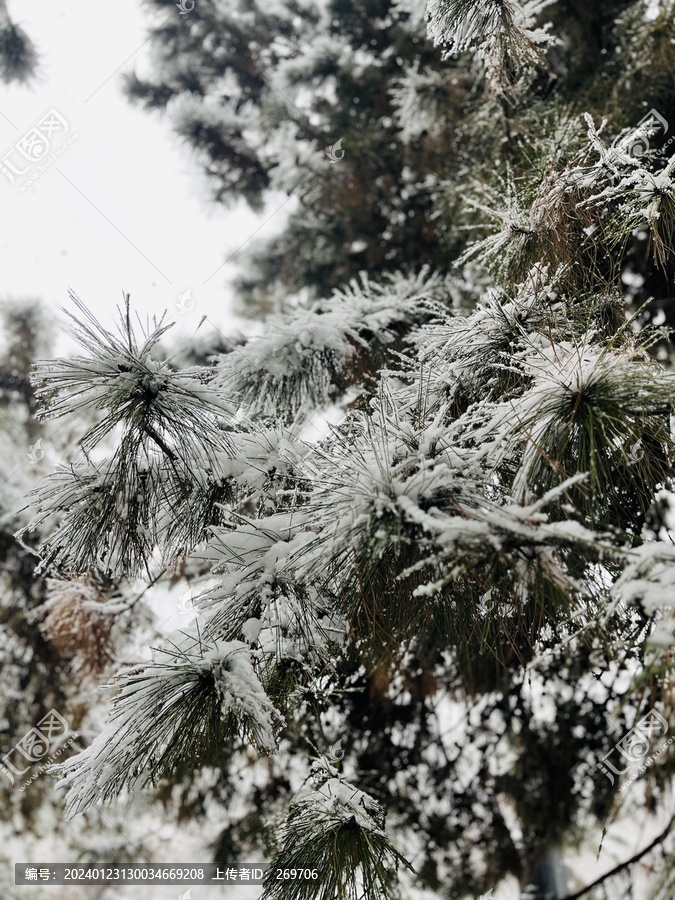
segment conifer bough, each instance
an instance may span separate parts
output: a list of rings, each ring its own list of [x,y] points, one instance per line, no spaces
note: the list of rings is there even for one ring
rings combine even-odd
[[[188,768],[211,767],[231,783],[234,760],[258,758],[281,799],[271,813],[270,853],[282,867],[321,868],[323,885],[267,883],[265,894],[281,898],[390,897],[414,875],[429,889],[483,894],[509,872],[527,884],[563,834],[572,840],[582,823],[605,820],[620,794],[596,768],[612,745],[616,720],[628,731],[648,703],[673,720],[668,682],[673,640],[673,548],[667,521],[673,473],[673,374],[656,358],[669,336],[646,322],[644,308],[628,314],[620,288],[626,258],[644,231],[649,266],[670,265],[675,193],[671,163],[652,149],[638,159],[628,151],[646,131],[638,124],[605,142],[602,123],[561,110],[551,134],[534,139],[485,183],[468,187],[468,224],[478,232],[453,272],[418,271],[355,279],[345,287],[272,318],[263,332],[208,365],[179,370],[161,356],[162,321],[138,334],[127,300],[113,335],[77,301],[82,357],[40,363],[34,374],[45,416],[94,419],[81,438],[82,459],[52,474],[34,496],[37,526],[47,531],[42,564],[74,579],[94,569],[112,577],[160,574],[197,560],[211,580],[194,603],[199,615],[150,665],[117,676],[110,722],[102,736],[59,768],[73,814],[136,786],[170,784]],[[507,121],[520,112],[554,45],[549,30],[534,21],[551,3],[446,2],[429,4],[433,37],[455,52],[472,54]],[[333,404],[340,410],[340,422],[316,443],[303,439],[303,429]],[[490,285],[476,306],[456,287],[475,264]],[[339,766],[327,756],[330,744],[347,736],[347,753]],[[665,752],[655,767],[667,783],[675,761]],[[444,724],[460,707],[462,724],[451,737]],[[649,783],[656,805],[665,797],[656,778]]]

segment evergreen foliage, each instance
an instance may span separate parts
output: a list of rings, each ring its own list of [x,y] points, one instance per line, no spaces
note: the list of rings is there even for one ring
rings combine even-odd
[[[34,371],[42,417],[94,420],[79,436],[80,459],[56,472],[34,493],[43,569],[63,577],[154,578],[190,566],[206,579],[193,622],[148,665],[118,674],[110,722],[100,737],[60,768],[72,813],[151,783],[164,796],[199,767],[216,773],[214,796],[247,812],[222,834],[218,851],[243,857],[260,849],[283,867],[320,868],[322,883],[266,884],[266,898],[389,897],[413,884],[447,897],[484,893],[510,874],[542,896],[541,867],[561,843],[573,848],[636,799],[597,767],[614,743],[653,707],[672,725],[673,565],[673,375],[668,364],[669,332],[651,321],[670,295],[630,308],[639,295],[621,288],[644,272],[643,287],[673,282],[674,165],[654,143],[662,124],[634,104],[615,114],[630,76],[637,77],[667,125],[670,109],[658,104],[671,77],[674,4],[619,3],[600,13],[586,8],[602,65],[569,41],[579,3],[435,0],[427,7],[432,40],[424,44],[421,17],[403,3],[229,5],[204,0],[184,22],[163,24],[155,34],[157,80],[132,82],[130,91],[154,107],[174,106],[182,130],[205,154],[220,196],[242,194],[259,203],[270,186],[294,191],[299,159],[307,162],[301,204],[276,247],[294,248],[301,233],[314,235],[293,276],[308,292],[281,304],[262,332],[209,363],[181,368],[161,355],[167,324],[133,324],[128,297],[113,335],[76,300],[81,357],[41,362]],[[425,188],[422,204],[435,226],[371,260],[367,276],[330,262],[345,252],[344,234],[328,246],[328,211],[354,241],[375,223],[335,187],[339,165],[319,167],[311,143],[330,144],[357,78],[365,108],[380,110],[371,156],[365,136],[353,145],[351,167],[396,172],[385,193],[391,200],[403,181]],[[424,128],[437,149],[448,139],[455,170],[425,163],[410,92],[441,93],[463,83],[459,106],[436,98],[453,122]],[[645,775],[647,806],[656,812],[667,806],[675,759],[668,748]],[[333,404],[340,420],[317,442],[305,436]],[[322,752],[339,737],[347,742],[340,770]],[[253,768],[256,788],[237,782],[238,764]],[[665,897],[673,860],[667,856],[657,874]],[[280,91],[302,104],[282,114]],[[420,113],[425,123],[437,117],[425,100]]]

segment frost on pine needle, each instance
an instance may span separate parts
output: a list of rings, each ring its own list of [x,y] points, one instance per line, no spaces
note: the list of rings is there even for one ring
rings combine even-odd
[[[136,575],[150,572],[154,550],[159,550],[162,564],[167,565],[186,548],[191,548],[204,538],[209,527],[220,520],[219,505],[232,499],[232,488],[228,479],[217,472],[211,472],[211,481],[206,476],[208,470],[177,469],[173,465],[165,466],[156,455],[146,455],[141,448],[134,456],[123,439],[120,449],[113,457],[96,465],[81,463],[58,467],[31,495],[37,513],[19,534],[24,535],[44,526],[48,534],[41,546],[40,572],[53,565],[66,572],[79,574],[93,568],[111,573]]]
[[[166,563],[177,553],[203,539],[206,527],[214,522],[214,507],[232,498],[231,485],[217,463],[221,455],[231,455],[232,445],[220,422],[232,416],[232,407],[213,390],[203,369],[175,372],[168,364],[157,361],[151,353],[169,326],[159,323],[139,341],[132,327],[128,295],[117,335],[105,330],[77,298],[73,297],[82,319],[71,316],[79,342],[88,352],[87,356],[36,363],[34,375],[42,418],[77,416],[95,421],[79,442],[87,461],[58,469],[35,493],[38,512],[27,531],[58,515],[59,522],[43,546],[43,566],[55,564],[77,574],[92,568],[135,574],[147,570],[154,548],[159,547]],[[121,432],[114,454],[95,465],[90,460],[89,453]]]
[[[518,283],[528,280],[534,268],[564,271],[567,277],[576,273],[571,270],[570,265],[578,253],[578,236],[593,220],[592,215],[577,204],[581,197],[571,192],[569,183],[557,172],[549,170],[536,184],[524,179],[516,181],[509,168],[504,177],[498,175],[493,183],[476,185],[472,196],[465,205],[475,214],[482,213],[479,224],[466,225],[468,229],[489,232],[467,247],[458,260],[459,265],[468,261],[478,262],[495,275],[500,283]]]
[[[465,227],[485,234],[464,250],[459,261],[478,260],[501,281],[522,281],[533,265],[548,265],[554,270],[561,266],[567,266],[564,282],[572,291],[592,291],[601,284],[602,258],[606,250],[624,250],[638,228],[648,230],[655,259],[660,266],[664,265],[673,234],[675,209],[672,181],[672,162],[665,163],[653,149],[637,154],[636,149],[656,128],[648,123],[628,131],[609,146],[601,139],[602,125],[597,129],[590,116],[586,116],[586,141],[577,133],[578,147],[565,130],[562,139],[568,147],[562,155],[550,137],[533,143],[529,150],[535,161],[533,172],[515,179],[510,166],[503,175],[498,172],[492,180],[476,184],[464,206],[470,213]],[[568,120],[568,128],[573,134],[580,129]]]
[[[42,403],[41,418],[55,418],[82,412],[102,413],[98,421],[79,442],[88,452],[119,425],[123,425],[132,439],[131,446],[138,447],[151,445],[171,460],[189,460],[192,455],[203,455],[211,449],[226,446],[224,438],[216,434],[216,416],[232,413],[232,409],[207,386],[205,370],[190,370],[178,373],[153,357],[153,350],[171,325],[155,321],[153,329],[144,331],[140,342],[131,323],[129,296],[125,296],[125,310],[119,310],[120,321],[117,335],[104,328],[72,292],[71,297],[82,317],[67,312],[74,324],[74,336],[89,355],[35,363],[33,379],[37,398]]]
[[[524,498],[535,485],[540,489],[576,471],[589,471],[590,494],[574,493],[580,507],[597,516],[602,509],[609,522],[623,507],[640,509],[643,514],[649,505],[653,486],[670,476],[673,445],[665,420],[669,413],[673,377],[656,370],[640,350],[628,347],[612,351],[605,346],[562,341],[541,345],[522,355],[516,363],[526,376],[528,386],[521,396],[503,404],[495,419],[495,425],[508,419],[512,422],[511,437],[514,442],[526,441],[521,463],[513,483],[514,496]],[[647,440],[653,449],[648,460],[629,465],[625,447]]]
[[[599,194],[583,202],[582,206],[599,205],[610,210],[610,219],[607,229],[610,246],[625,245],[633,233],[639,228],[648,228],[654,258],[659,266],[665,267],[675,235],[675,184],[672,177],[675,166],[675,160],[671,160],[665,168],[655,173],[642,167],[636,168]]]
[[[536,528],[529,525],[496,482],[491,486],[490,467],[474,451],[461,449],[433,420],[422,428],[391,421],[383,399],[371,417],[355,416],[356,433],[345,441],[338,432],[315,459],[304,460],[307,481],[318,485],[300,509],[296,525],[309,529],[306,539],[298,547],[293,567],[304,582],[317,585],[327,605],[344,611],[352,633],[376,654],[390,652],[397,642],[427,635],[440,627],[450,641],[461,647],[463,632],[455,613],[459,604],[468,609],[477,602],[474,584],[498,584],[500,598],[509,603],[510,591],[518,591],[508,576],[509,565],[515,568],[533,596],[552,591],[565,606],[564,593],[579,595],[582,590],[566,572],[563,556],[570,542],[594,553],[593,535],[563,529],[557,537],[542,518]],[[328,513],[331,522],[320,526]]]
[[[269,753],[276,747],[276,731],[284,721],[273,706],[253,668],[250,649],[242,642],[229,642],[206,652],[180,652],[171,664],[148,666],[140,672],[118,677],[109,724],[87,749],[54,769],[63,777],[56,786],[69,788],[66,805],[69,816],[79,814],[100,799],[108,800],[119,795],[124,788],[142,787],[174,771],[188,760],[197,765],[207,764],[216,757],[224,741],[237,737],[249,740],[261,751]]]
[[[428,35],[450,55],[473,50],[485,67],[488,87],[497,93],[507,93],[525,73],[538,69],[546,69],[545,49],[556,41],[549,33],[550,24],[546,23],[543,27],[536,27],[536,19],[553,0],[427,0]]]
[[[577,166],[571,168],[568,174],[571,181],[586,189],[600,191],[608,184],[614,184],[616,180],[627,176],[643,167],[646,162],[655,158],[655,152],[648,147],[650,137],[658,133],[659,127],[655,122],[646,121],[634,128],[627,129],[609,145],[604,142],[601,136],[607,124],[604,119],[598,128],[589,114],[585,113],[583,118],[587,127],[588,144],[581,153],[582,158]],[[589,166],[588,160],[591,155],[597,155],[597,159]]]
[[[357,900],[362,897],[392,898],[396,896],[395,881],[396,872],[401,865],[413,872],[412,866],[391,844],[384,830],[385,810],[375,799],[351,785],[332,768],[333,774],[317,786],[304,788],[294,799],[280,837],[281,849],[274,861],[274,869],[317,869],[318,878],[310,882],[277,880],[272,877],[268,878],[263,896],[266,900],[306,900],[310,895],[321,900]]]
[[[613,602],[610,611],[614,609],[620,604],[629,604],[638,606],[642,612],[652,618],[653,626],[647,641],[647,647],[654,652],[654,657],[657,663],[666,662],[675,644],[675,574],[675,549],[670,545],[660,541],[646,543],[636,549],[630,556],[621,574],[612,587],[611,594]]]
[[[564,273],[561,269],[551,275],[545,267],[533,267],[524,283],[518,286],[514,297],[497,290],[489,291],[471,315],[454,317],[420,328],[413,338],[413,343],[418,347],[419,357],[424,365],[433,366],[438,375],[444,370],[449,396],[456,391],[472,399],[499,395],[513,378],[509,371],[509,363],[516,347],[520,346],[531,331],[548,329],[559,325],[562,307],[554,287]],[[451,365],[442,365],[441,360],[451,360]]]
[[[147,570],[152,553],[159,540],[155,517],[156,497],[161,495],[161,474],[154,460],[143,463],[133,459],[131,468],[116,466],[114,460],[97,467],[83,463],[60,467],[33,493],[37,514],[21,534],[40,528],[56,518],[56,527],[47,531],[48,536],[41,545],[41,560],[39,570],[43,571],[54,565],[64,572],[80,574],[92,569],[134,574]]]
[[[448,296],[443,279],[425,270],[414,276],[391,274],[376,283],[365,274],[309,310],[302,310],[289,317],[270,319],[264,335],[251,339],[239,353],[227,355],[220,364],[216,384],[228,396],[237,395],[249,411],[293,419],[319,407],[342,395],[355,376],[375,371],[383,357],[415,325],[437,314],[440,301]]]
[[[300,510],[294,515],[273,515],[257,521],[238,516],[237,526],[231,529],[215,528],[204,558],[210,562],[212,572],[221,575],[220,583],[200,597],[200,604],[209,614],[207,633],[221,639],[241,638],[261,649],[269,667],[282,660],[295,659],[307,666],[326,662],[336,653],[346,634],[346,624],[330,598],[322,595],[319,586],[301,577],[297,571],[304,552],[314,539],[313,532],[306,530],[308,517]]]
[[[420,69],[418,59],[414,64],[406,69],[401,79],[392,86],[391,95],[394,106],[394,117],[401,130],[401,136],[404,141],[411,141],[417,139],[424,133],[437,138],[447,126],[445,110],[448,91],[448,78],[436,69]]]
[[[460,259],[460,263],[479,257],[485,261],[490,262],[494,260],[496,273],[503,276],[507,273],[520,270],[522,260],[530,260],[535,252],[533,246],[537,238],[537,233],[532,225],[530,210],[509,172],[506,178],[493,188],[488,185],[481,185],[476,192],[477,197],[471,198],[469,204],[492,219],[496,229],[493,233],[469,246]]]

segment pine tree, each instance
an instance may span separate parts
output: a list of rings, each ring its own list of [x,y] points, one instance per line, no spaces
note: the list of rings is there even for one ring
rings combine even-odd
[[[279,193],[293,198],[274,219],[287,218],[279,235],[258,244],[254,241],[237,254],[242,312],[283,307],[295,291],[319,300],[366,269],[373,276],[389,271],[418,271],[425,264],[443,270],[473,242],[474,230],[487,225],[484,215],[467,210],[467,185],[491,185],[500,197],[505,189],[493,175],[526,175],[527,185],[538,185],[555,162],[579,136],[575,117],[589,111],[598,125],[607,117],[606,144],[656,107],[666,122],[675,121],[671,4],[660,2],[646,13],[643,0],[612,0],[597,5],[578,0],[518,3],[434,2],[427,7],[431,34],[428,39],[424,3],[411,0],[321,0],[226,3],[202,0],[189,15],[176,16],[172,0],[145,0],[158,22],[149,35],[154,60],[150,74],[129,76],[127,94],[148,109],[166,111],[179,138],[195,150],[217,202],[230,203],[241,198],[257,209],[267,198],[270,215],[280,208]],[[651,267],[642,241],[632,240],[623,261],[626,291],[639,304],[654,296],[671,322],[672,266]],[[473,264],[457,271],[459,291],[474,302],[486,285]]]
[[[158,623],[144,604],[145,589],[124,579],[111,579],[97,572],[73,579],[35,574],[36,546],[48,535],[33,530],[18,542],[13,533],[30,522],[24,494],[40,482],[56,461],[67,462],[72,438],[70,428],[62,428],[63,423],[38,423],[35,418],[36,404],[29,373],[34,360],[51,352],[45,309],[34,299],[5,300],[0,308],[0,441],[2,451],[0,506],[0,839],[0,893],[5,897],[21,900],[33,889],[14,886],[14,862],[25,859],[60,859],[92,864],[104,858],[113,863],[127,860],[131,841],[139,856],[161,858],[162,842],[175,824],[159,800],[147,809],[135,808],[132,828],[121,811],[93,811],[64,826],[61,797],[54,790],[54,780],[45,772],[50,760],[62,760],[84,748],[105,722],[107,708],[97,686],[125,664],[138,661],[137,643],[152,635]],[[32,732],[53,710],[67,725],[66,733],[59,728],[48,746],[29,744]],[[72,895],[71,887],[52,888],[54,899]],[[176,831],[183,841],[194,832],[183,824]],[[85,424],[82,420],[69,423],[76,433]]]
[[[441,63],[441,53],[426,39],[422,5],[405,0],[374,0],[286,3],[243,2],[225,3],[208,0],[185,16],[164,15],[152,32],[153,70],[149,77],[129,76],[127,94],[150,110],[168,110],[179,138],[195,148],[216,202],[231,203],[240,198],[259,210],[273,191],[275,207],[280,206],[279,192],[294,199],[282,212],[290,216],[281,234],[252,252],[250,264],[244,264],[239,282],[243,313],[284,305],[290,291],[310,291],[317,300],[367,268],[372,275],[397,269],[418,270],[422,265],[443,266],[456,239],[435,216],[432,203],[452,155],[451,133],[473,86],[463,69]],[[146,4],[154,13],[172,11],[172,0],[154,0]]]
[[[26,541],[16,541],[13,532],[30,521],[24,494],[41,481],[52,459],[62,457],[64,434],[35,422],[35,398],[29,375],[32,362],[50,351],[45,315],[39,301],[4,301],[1,308],[0,393],[1,498],[0,559],[0,827],[1,851],[0,886],[3,896],[15,898],[22,892],[14,886],[13,862],[19,858],[42,857],[58,848],[70,859],[78,858],[86,826],[78,821],[65,837],[61,824],[61,805],[48,776],[37,777],[50,758],[62,758],[87,745],[78,742],[76,732],[87,710],[82,693],[73,703],[73,681],[83,688],[82,677],[101,650],[90,642],[90,629],[97,616],[84,612],[77,600],[77,583],[35,576],[37,532]],[[54,710],[69,725],[66,734],[59,729],[49,747],[23,744],[26,755],[17,750],[17,743]],[[46,611],[60,609],[59,639],[55,640]],[[112,653],[116,644],[108,633],[104,659]],[[98,681],[91,679],[89,684],[92,707]],[[94,814],[88,825],[101,826],[101,817]],[[101,600],[90,586],[87,600]],[[122,622],[107,617],[117,631]],[[113,847],[107,842],[107,849],[113,859]],[[48,850],[43,842],[49,832]]]
[[[2,445],[2,526],[0,530],[2,595],[0,618],[2,624],[0,712],[0,745],[3,757],[11,747],[13,735],[19,736],[53,707],[63,707],[67,677],[58,655],[35,626],[35,613],[45,598],[45,583],[33,576],[36,561],[29,548],[18,544],[12,532],[28,522],[28,515],[15,512],[24,505],[23,495],[40,480],[38,465],[45,453],[42,447],[43,430],[35,420],[35,399],[29,376],[32,362],[50,349],[45,343],[41,312],[38,303],[28,300],[21,303],[5,302],[2,307],[3,346],[0,358],[0,438]],[[30,805],[13,790],[9,778],[15,778],[3,763],[0,781],[2,796],[2,822],[22,819],[31,825],[35,815],[36,797]]]
[[[460,61],[435,59],[440,73],[461,64],[477,95],[456,127],[477,158],[438,191],[436,211],[458,238],[447,264],[358,276],[269,317],[264,331],[208,364],[179,368],[161,352],[168,323],[134,323],[128,297],[112,333],[75,298],[80,357],[40,362],[34,375],[43,418],[95,418],[80,438],[81,460],[52,474],[35,493],[43,570],[62,577],[151,578],[192,565],[205,579],[194,624],[157,652],[152,664],[116,675],[109,722],[102,734],[60,769],[72,815],[127,792],[151,789],[165,796],[200,770],[218,801],[245,812],[222,833],[215,853],[248,859],[257,850],[284,868],[318,868],[317,883],[267,881],[265,897],[389,897],[417,886],[447,897],[483,894],[511,874],[536,897],[561,895],[555,860],[579,844],[600,843],[602,828],[641,797],[651,811],[666,810],[675,760],[666,748],[639,782],[605,775],[600,761],[652,708],[672,728],[673,550],[669,514],[673,474],[673,376],[668,366],[669,332],[650,321],[668,302],[668,292],[632,310],[627,272],[654,286],[671,279],[675,163],[659,146],[670,112],[656,102],[647,118],[634,100],[608,123],[597,117],[599,95],[620,107],[629,77],[657,94],[673,76],[660,68],[673,55],[673,5],[615,4],[621,15],[587,11],[581,21],[601,27],[596,49],[623,48],[596,69],[591,49],[566,44],[579,4],[442,0],[428,5],[430,38]],[[228,17],[228,41],[238,17],[204,1],[192,24],[164,26],[161,40],[196,41],[217,56],[218,40],[200,32],[212,16]],[[667,900],[675,885],[666,832],[652,852],[654,897]],[[178,51],[171,56],[177,87],[154,95],[159,106],[182,90],[206,97],[200,76]],[[313,443],[303,431],[337,405],[341,421]],[[401,126],[412,135],[419,114],[400,94]],[[475,306],[471,266],[490,285]],[[243,108],[225,101],[213,114],[231,118]],[[623,886],[620,872],[606,882],[616,897]],[[305,28],[314,7],[301,7],[296,17]],[[433,67],[410,83],[433,85]]]

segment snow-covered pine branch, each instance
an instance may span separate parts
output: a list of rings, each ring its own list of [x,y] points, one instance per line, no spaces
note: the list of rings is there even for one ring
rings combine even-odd
[[[131,446],[144,449],[150,446],[171,461],[190,461],[195,457],[227,445],[226,439],[216,433],[217,417],[233,413],[233,409],[207,387],[208,372],[197,367],[177,374],[168,363],[155,359],[153,351],[172,324],[154,321],[152,329],[139,323],[143,339],[137,336],[131,318],[129,294],[125,296],[125,310],[119,310],[118,334],[114,334],[102,326],[82,302],[71,291],[70,296],[81,317],[66,310],[73,323],[73,335],[89,355],[35,363],[33,379],[37,398],[42,405],[40,418],[54,418],[81,413],[102,413],[98,422],[88,430],[78,443],[88,452],[121,424],[131,439]]]
[[[205,648],[193,640],[191,653],[182,650],[171,663],[155,664],[116,679],[110,723],[88,748],[54,769],[63,776],[58,786],[70,787],[66,810],[74,816],[98,801],[118,796],[123,789],[153,783],[190,759],[196,765],[206,764],[218,753],[225,739],[247,738],[261,751],[271,753],[277,744],[275,734],[284,721],[267,696],[254,670],[250,647],[240,642],[222,643],[217,649]]]
[[[553,0],[427,0],[427,16],[429,36],[451,55],[473,50],[485,67],[487,83],[496,93],[507,93],[527,71],[546,68],[545,49],[556,41],[549,33],[550,23],[538,28],[535,20]]]
[[[609,210],[609,220],[606,225],[609,246],[613,248],[619,246],[624,247],[637,229],[642,228],[648,231],[654,260],[659,266],[664,267],[669,257],[675,236],[675,159],[671,159],[662,169],[653,171],[643,166],[633,166],[613,183],[583,202],[581,208]]]
[[[579,126],[569,121],[569,132],[577,137],[578,147],[568,133],[563,140],[558,135],[532,144],[532,152],[537,162],[530,173],[516,180],[510,168],[492,181],[474,185],[466,207],[483,222],[468,227],[488,232],[465,249],[457,264],[479,260],[500,282],[524,280],[533,266],[566,267],[567,285],[576,291],[597,292],[605,284],[606,273],[601,261],[605,253],[623,252],[637,228],[648,232],[655,261],[661,266],[665,265],[675,227],[674,163],[653,150],[639,151],[658,128],[658,123],[648,121],[625,131],[609,146],[600,137],[605,124],[597,129],[590,116],[585,114],[586,140],[582,142]]]
[[[461,657],[479,634],[501,666],[515,654],[524,661],[534,652],[542,626],[564,629],[571,616],[597,622],[606,598],[603,588],[635,553],[630,546],[644,516],[648,496],[669,477],[673,447],[667,424],[671,403],[671,378],[638,346],[629,328],[617,328],[607,341],[608,299],[603,295],[571,300],[554,289],[562,273],[536,269],[510,296],[493,295],[468,317],[453,316],[435,306],[436,326],[420,323],[409,334],[412,356],[398,358],[396,371],[383,371],[366,410],[352,410],[320,445],[305,446],[280,432],[228,433],[228,444],[214,456],[221,475],[255,490],[233,495],[201,554],[220,583],[196,601],[203,614],[200,638],[218,654],[231,640],[257,657],[263,693],[274,681],[277,667],[292,660],[296,674],[275,697],[282,709],[292,703],[295,687],[309,684],[321,671],[329,680],[339,654],[357,651],[373,661],[394,659],[410,642],[432,657],[439,637]],[[103,793],[110,798],[127,782],[119,772],[154,771],[158,748],[141,728],[142,715],[165,707],[162,683],[180,693],[184,679],[197,691],[202,664],[192,649],[160,678],[146,676],[141,705],[130,705],[124,728],[86,751],[87,767],[95,771],[109,755],[115,762]],[[166,517],[153,517],[152,506],[161,503],[160,478],[147,496],[144,515],[156,528],[143,553],[171,527]],[[72,809],[94,797],[97,781],[72,777]],[[370,327],[386,334],[393,315],[376,307],[369,315]],[[609,495],[607,466],[621,466],[624,487],[615,496]],[[77,545],[82,520],[54,540],[64,549],[64,534]],[[114,492],[110,487],[106,525],[115,529]],[[626,460],[627,447],[641,442],[645,450],[639,460]],[[252,498],[263,495],[255,519],[243,511]],[[140,743],[125,743],[133,716]],[[133,549],[122,544],[116,563],[122,567]],[[160,751],[162,761],[174,761],[172,748]],[[124,503],[129,500],[120,481],[116,484]],[[424,287],[414,301],[428,302]],[[644,502],[629,502],[633,490]]]
[[[221,576],[219,584],[200,595],[196,602],[207,618],[203,626],[205,634],[214,639],[243,639],[261,650],[264,658],[274,664],[286,659],[296,660],[304,667],[328,665],[346,639],[347,627],[343,614],[319,580],[306,579],[299,563],[306,558],[317,538],[312,529],[313,519],[301,508],[253,521],[239,515],[233,528],[216,527],[203,557],[211,564],[211,571]]]
[[[321,783],[302,789],[294,799],[280,837],[281,849],[275,860],[275,867],[283,869],[317,869],[317,880],[288,882],[268,878],[263,896],[267,900],[305,900],[310,897],[320,900],[357,900],[362,897],[392,898],[398,896],[395,883],[395,874],[400,865],[412,870],[409,863],[391,844],[384,829],[385,810],[374,798],[352,785],[331,766],[321,773]]]
[[[379,281],[373,281],[364,273],[326,300],[318,302],[309,309],[269,319],[264,334],[251,340],[236,353],[229,354],[222,359],[214,382],[225,395],[240,398],[249,415],[262,414],[288,421],[305,418],[317,409],[342,396],[349,385],[362,383],[369,376],[372,383],[378,369],[392,349],[398,349],[405,336],[416,326],[437,316],[450,296],[444,279],[427,269],[413,276],[392,273]]]
[[[153,351],[170,325],[158,323],[139,340],[132,326],[128,296],[117,335],[102,327],[77,297],[72,297],[82,318],[72,317],[75,335],[89,355],[36,363],[33,377],[42,418],[75,417],[95,422],[79,441],[86,461],[60,467],[35,493],[38,514],[27,529],[35,528],[57,513],[61,519],[43,547],[43,566],[54,564],[69,572],[81,573],[93,567],[131,574],[147,571],[153,550],[159,546],[167,563],[177,553],[203,539],[206,526],[212,523],[216,504],[231,499],[231,485],[218,469],[219,453],[231,453],[231,443],[220,422],[233,415],[233,409],[208,386],[209,372],[196,368],[177,372],[167,363],[153,358]],[[120,435],[112,456],[92,463],[90,453]]]
[[[82,459],[72,452],[37,493],[43,564],[78,577],[47,584],[43,635],[61,649],[69,632],[87,629],[87,653],[118,656],[109,620],[128,609],[121,574],[158,567],[172,587],[207,585],[193,602],[196,625],[164,640],[165,657],[120,676],[105,734],[65,767],[69,808],[95,820],[92,803],[161,779],[158,794],[167,814],[222,823],[213,843],[217,860],[269,858],[280,843],[277,865],[305,868],[316,858],[319,883],[267,885],[277,900],[367,896],[376,900],[393,888],[397,846],[415,864],[417,887],[458,897],[487,894],[510,874],[527,884],[542,868],[552,846],[611,820],[629,778],[610,781],[597,764],[652,706],[672,723],[673,555],[672,325],[674,320],[672,138],[675,55],[674,3],[614,0],[557,4],[524,0],[386,0],[369,4],[281,0],[200,0],[182,17],[171,0],[144,0],[153,13],[151,72],[130,81],[130,94],[167,116],[197,154],[217,199],[243,199],[261,209],[273,190],[292,195],[274,236],[243,261],[236,290],[251,314],[277,312],[261,334],[207,367],[205,346],[165,361],[157,341],[163,323],[134,339],[127,310],[121,334],[112,336],[83,314],[84,355],[44,368],[43,403],[84,438]],[[10,555],[2,643],[3,719],[19,736],[46,692],[34,691],[43,641],[25,611],[42,595],[38,581],[17,592],[31,549],[4,536]],[[674,750],[665,746],[634,793],[647,792],[650,812],[669,803]],[[18,349],[0,360],[3,404],[18,386],[29,402],[16,419],[38,434]],[[328,403],[335,426],[316,444],[304,439]],[[345,770],[311,757],[338,739],[343,742]],[[24,460],[24,447],[6,433],[6,475]],[[37,806],[9,803],[7,822]],[[218,669],[234,648],[241,669]],[[668,871],[658,897],[674,894]],[[414,892],[401,865],[402,895]],[[462,286],[445,272],[463,266]],[[425,6],[436,43],[426,41]],[[585,124],[569,111],[589,109]]]
[[[614,584],[611,592],[612,602],[607,611],[608,616],[621,604],[634,605],[652,619],[653,627],[647,642],[647,647],[657,667],[666,663],[675,641],[675,602],[673,590],[675,583],[675,547],[659,540],[644,543],[632,554],[621,574]]]

